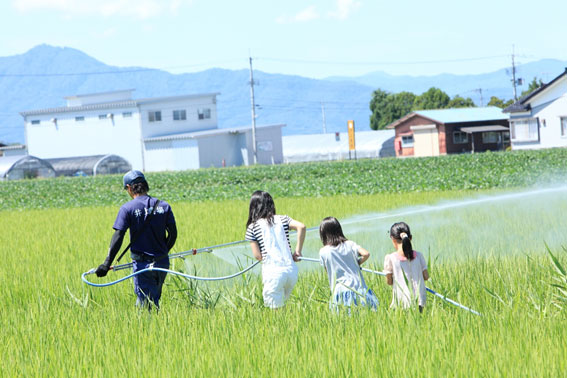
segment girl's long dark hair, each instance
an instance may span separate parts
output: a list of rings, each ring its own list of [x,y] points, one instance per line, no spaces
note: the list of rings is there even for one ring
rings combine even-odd
[[[402,247],[405,257],[409,260],[413,260],[414,258],[413,248],[411,242],[412,237],[409,225],[404,222],[399,222],[392,225],[390,231],[390,236],[395,239],[402,242]],[[404,232],[406,235],[401,236]]]
[[[327,217],[322,220],[319,228],[320,236],[322,242],[324,246],[330,245],[335,247],[348,240],[343,233],[342,228],[338,220],[334,217]]]
[[[276,212],[275,205],[273,199],[269,193],[264,191],[255,191],[252,195],[250,200],[249,211],[249,215],[246,226],[248,226],[253,223],[260,219],[266,219],[269,225],[273,225],[273,219]]]

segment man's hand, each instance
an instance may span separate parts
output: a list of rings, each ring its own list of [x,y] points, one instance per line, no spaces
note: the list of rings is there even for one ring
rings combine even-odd
[[[102,277],[106,276],[109,270],[109,266],[105,265],[106,264],[101,264],[96,270],[95,272],[98,277]]]

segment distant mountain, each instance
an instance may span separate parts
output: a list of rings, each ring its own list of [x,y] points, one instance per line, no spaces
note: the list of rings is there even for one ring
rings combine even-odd
[[[136,67],[120,68],[107,65],[75,49],[40,45],[21,55],[0,58],[0,143],[24,143],[23,119],[18,112],[66,105],[63,96],[133,88],[135,98],[166,96],[197,93],[220,92],[218,99],[219,127],[250,125],[250,94],[248,70],[228,70],[215,68],[196,73],[174,74],[159,70],[148,70]],[[465,76],[443,75],[427,77],[393,76],[378,72],[354,78],[336,77],[320,80],[296,76],[266,73],[255,70],[255,79],[261,84],[255,88],[258,124],[284,123],[288,126],[283,129],[284,135],[318,133],[323,131],[322,107],[324,108],[327,132],[345,131],[347,119],[355,120],[357,130],[369,130],[369,103],[373,89],[380,88],[394,92],[405,90],[420,93],[432,86],[439,87],[451,95],[458,93],[479,102],[478,94],[470,90],[482,88],[485,103],[492,94],[509,99],[512,95],[509,77],[502,70],[490,74]],[[537,76],[547,81],[561,73],[567,63],[551,60],[546,60],[519,66],[519,73],[528,81]],[[543,76],[541,72],[547,72],[549,76]]]
[[[228,127],[249,125],[251,121],[249,77],[249,70],[228,70],[215,68],[196,73],[172,74],[158,70],[143,70],[136,72],[137,67],[119,68],[107,65],[75,49],[40,45],[21,55],[0,58],[0,143],[24,143],[23,119],[18,112],[66,105],[63,96],[133,88],[135,98],[155,97],[198,93],[221,92],[217,99],[219,127]],[[255,71],[255,80],[260,83],[255,89],[258,125],[277,123],[285,123],[284,134],[302,134],[322,132],[323,128],[321,102],[325,103],[326,126],[329,132],[346,130],[347,120],[355,119],[357,130],[369,130],[369,114],[368,105],[373,88],[353,82],[340,83],[324,80],[317,80],[296,76],[272,74]],[[110,71],[119,73],[103,74]]]
[[[478,106],[481,99],[478,89],[482,89],[482,99],[485,106],[492,95],[504,99],[509,99],[513,97],[512,79],[508,67],[491,73],[472,75],[461,75],[445,74],[430,76],[395,76],[379,71],[356,77],[330,77],[325,80],[338,82],[353,81],[359,84],[392,92],[408,91],[417,94],[422,93],[432,87],[440,88],[451,96],[459,95],[472,98]],[[524,85],[517,87],[518,95],[527,88],[530,81],[535,78],[548,82],[563,72],[567,66],[567,61],[563,61],[551,59],[545,59],[517,66],[516,77],[524,79]]]

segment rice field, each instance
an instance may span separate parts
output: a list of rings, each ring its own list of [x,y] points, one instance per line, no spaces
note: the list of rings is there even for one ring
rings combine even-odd
[[[388,310],[391,292],[382,277],[366,274],[366,280],[381,301],[378,312],[359,311],[350,316],[332,314],[328,309],[328,285],[325,273],[314,263],[300,262],[300,279],[285,310],[273,312],[262,307],[259,269],[226,283],[209,284],[167,277],[160,314],[134,310],[135,298],[130,281],[103,289],[88,287],[80,281],[80,274],[104,260],[118,207],[113,206],[57,208],[2,212],[0,216],[0,238],[4,259],[0,270],[1,376],[258,376],[363,376],[562,376],[567,369],[565,298],[557,286],[565,283],[565,275],[557,268],[566,266],[567,191],[560,189],[544,192],[522,188],[511,195],[509,191],[442,191],[294,198],[275,197],[277,210],[314,227],[324,216],[336,215],[343,223],[346,236],[370,250],[372,256],[366,266],[380,270],[384,255],[392,250],[386,231],[394,221],[405,220],[412,226],[415,247],[427,256],[431,278],[430,287],[484,314],[478,318],[430,296],[425,313]],[[172,203],[180,233],[174,252],[243,239],[248,205],[244,199]],[[246,248],[232,247],[176,261],[174,269],[204,275],[223,274],[235,271],[249,262]],[[316,232],[309,232],[304,255],[315,257],[320,246]],[[127,273],[116,271],[103,280],[90,275],[92,281],[105,282]],[[546,243],[558,260],[554,265],[546,249]]]

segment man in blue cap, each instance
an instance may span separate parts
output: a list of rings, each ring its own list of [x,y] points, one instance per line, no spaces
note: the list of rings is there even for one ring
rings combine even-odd
[[[175,243],[177,236],[177,231],[173,213],[168,203],[148,196],[149,186],[142,172],[133,170],[125,174],[123,180],[123,185],[132,199],[121,207],[119,211],[113,227],[115,231],[111,241],[107,257],[104,262],[97,268],[96,273],[99,278],[106,275],[122,244],[126,230],[130,228],[130,246],[134,272],[147,268],[151,264],[156,267],[168,269],[169,265],[168,253]],[[134,286],[137,297],[136,305],[151,308],[151,301],[158,307],[164,281],[167,273],[156,271],[149,271],[134,277]]]

